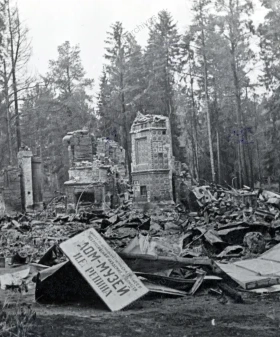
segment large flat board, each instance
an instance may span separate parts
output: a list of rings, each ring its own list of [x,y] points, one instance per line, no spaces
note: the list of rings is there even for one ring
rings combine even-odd
[[[127,306],[150,291],[144,285],[119,256],[94,229],[91,228],[62,243],[60,246],[62,250],[93,289],[107,305],[111,311],[117,311]]]

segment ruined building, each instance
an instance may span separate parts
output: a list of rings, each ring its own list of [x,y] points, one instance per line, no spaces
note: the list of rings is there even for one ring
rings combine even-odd
[[[42,181],[41,160],[37,157],[33,157],[32,153],[29,149],[25,148],[18,151],[18,166],[8,167],[0,173],[0,193],[3,206],[6,212],[38,209],[42,208],[43,197],[42,186]]]
[[[173,186],[172,182],[173,166],[172,142],[169,118],[164,116],[154,115],[145,115],[138,113],[136,118],[133,123],[131,128],[132,156],[132,178],[135,202],[172,201],[173,199]]]
[[[114,141],[104,138],[96,138],[86,130],[77,130],[79,131],[69,132],[63,139],[63,143],[68,146],[69,164],[69,181],[65,181],[65,186],[68,208],[76,207],[77,203],[88,202],[92,203],[97,209],[104,209],[114,207],[119,204],[118,195],[119,197],[122,182],[124,183],[126,177],[125,160],[125,150]]]

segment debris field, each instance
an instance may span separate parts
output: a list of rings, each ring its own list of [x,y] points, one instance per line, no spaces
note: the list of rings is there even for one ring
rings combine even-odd
[[[149,203],[136,207],[132,201],[124,201],[119,208],[105,212],[93,210],[89,202],[83,202],[76,213],[69,214],[63,213],[63,198],[59,197],[48,205],[43,211],[30,213],[3,216],[0,221],[1,231],[1,292],[18,291],[23,295],[29,293],[34,294],[34,300],[48,303],[71,301],[91,298],[97,303],[101,300],[112,310],[119,310],[140,298],[159,295],[179,297],[194,296],[200,292],[216,297],[222,302],[232,300],[237,303],[242,303],[247,292],[265,294],[280,291],[280,260],[279,256],[280,244],[280,195],[272,192],[260,190],[252,191],[246,187],[240,191],[215,185],[194,187],[189,191],[188,208],[178,205],[160,202],[156,204]],[[86,252],[95,250],[102,254],[95,267],[89,263],[97,263],[94,259],[75,262],[71,256],[71,250],[75,250],[75,242],[82,236],[91,240],[93,246],[90,251],[84,248],[83,252],[88,256],[95,256]],[[141,285],[135,291],[135,297],[131,297],[118,308],[112,309],[106,301],[113,289],[124,294],[129,291],[129,285],[121,286],[132,277]],[[96,276],[102,287],[86,278],[81,268],[92,268],[91,279],[98,268],[103,272]],[[117,281],[106,286],[106,276],[103,281],[101,276],[113,275],[113,269],[108,268],[110,263],[116,268],[115,275]],[[123,275],[116,263],[131,271]],[[71,279],[66,277],[71,272]],[[83,244],[87,241],[80,239]]]

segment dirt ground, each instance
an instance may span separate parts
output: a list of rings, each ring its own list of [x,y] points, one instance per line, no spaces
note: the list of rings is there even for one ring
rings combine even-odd
[[[173,337],[191,337],[195,336],[204,337],[231,337],[235,336],[244,337],[261,337],[280,336],[280,295],[266,296],[246,296],[244,305],[229,302],[223,303],[218,299],[207,294],[199,294],[192,297],[176,298],[152,298],[139,300],[130,307],[119,312],[110,312],[104,307],[91,304],[78,303],[70,305],[47,305],[35,304],[34,308],[37,313],[37,322],[32,331],[32,336],[49,337],[73,336],[82,337],[145,337],[151,336],[158,337],[168,336]]]

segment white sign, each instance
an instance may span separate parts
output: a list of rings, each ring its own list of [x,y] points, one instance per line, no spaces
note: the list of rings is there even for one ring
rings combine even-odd
[[[139,185],[135,185],[134,188],[135,192],[140,192],[140,185],[138,186]]]
[[[147,293],[149,291],[119,256],[94,229],[90,228],[82,233],[62,243],[60,247],[81,274],[93,289],[107,305],[111,311],[119,310],[130,304]]]

